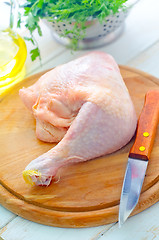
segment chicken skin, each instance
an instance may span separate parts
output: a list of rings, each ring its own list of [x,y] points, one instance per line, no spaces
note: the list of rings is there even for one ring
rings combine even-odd
[[[56,175],[59,168],[71,163],[81,162],[96,158],[116,151],[128,143],[133,136],[136,129],[137,120],[135,110],[127,88],[123,80],[118,67],[113,57],[103,52],[92,52],[79,58],[55,68],[43,75],[36,83],[29,87],[21,89],[19,93],[22,100],[26,106],[33,114],[36,120],[36,136],[41,140],[47,142],[59,142],[56,146],[47,152],[30,162],[23,173],[25,180],[38,185],[49,185],[51,181]]]

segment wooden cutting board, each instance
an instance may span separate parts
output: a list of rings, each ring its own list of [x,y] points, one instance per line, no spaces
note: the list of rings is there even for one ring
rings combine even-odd
[[[127,162],[128,153],[134,141],[134,139],[120,150],[112,154],[86,162],[71,165],[62,169],[59,173],[60,180],[56,183],[52,183],[49,187],[31,186],[26,184],[22,177],[22,171],[29,162],[55,145],[42,142],[35,137],[35,123],[32,115],[24,106],[19,97],[18,92],[19,88],[33,84],[44,72],[32,76],[26,79],[19,85],[1,100],[0,105],[0,196],[0,203],[9,210],[29,220],[48,225],[62,227],[88,227],[111,223],[117,221],[120,196],[124,174]],[[159,127],[147,171],[139,202],[132,214],[137,214],[158,201],[159,197]],[[143,106],[145,93],[150,89],[159,89],[159,80],[149,75],[134,69],[133,69],[121,65],[120,69],[133,101],[138,116]]]

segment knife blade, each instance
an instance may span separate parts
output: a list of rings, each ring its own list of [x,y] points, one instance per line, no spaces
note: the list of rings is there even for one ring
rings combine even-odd
[[[135,141],[129,153],[128,160],[122,188],[119,209],[119,228],[124,223],[134,209],[138,202],[143,183],[145,176],[148,163],[153,146],[156,133],[159,120],[159,90],[149,90],[146,95],[143,108],[138,120],[136,135]]]

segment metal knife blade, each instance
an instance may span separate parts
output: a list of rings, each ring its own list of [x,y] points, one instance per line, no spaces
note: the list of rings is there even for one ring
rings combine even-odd
[[[141,190],[145,176],[148,163],[152,149],[154,141],[159,120],[159,91],[155,90],[147,92],[145,99],[145,103],[142,111],[139,118],[138,123],[135,142],[130,151],[126,170],[121,194],[119,210],[119,227],[124,223],[134,209],[138,202],[140,195]]]
[[[119,226],[120,226],[124,223],[135,207],[137,205],[141,190],[147,167],[148,163],[148,161],[138,160],[130,158],[128,158],[128,162],[124,180],[123,186],[120,203],[119,220]]]

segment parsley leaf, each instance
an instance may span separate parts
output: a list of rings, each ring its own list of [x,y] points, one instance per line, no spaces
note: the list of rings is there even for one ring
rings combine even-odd
[[[33,61],[38,57],[40,57],[40,52],[38,48],[39,47],[36,48],[31,50],[30,52],[32,61]]]
[[[39,23],[40,19],[44,19],[50,22],[62,22],[65,24],[74,22],[74,27],[70,30],[64,30],[61,34],[61,36],[66,37],[71,34],[72,38],[72,46],[75,51],[78,45],[78,40],[85,38],[85,31],[88,26],[85,24],[90,17],[98,19],[101,24],[105,18],[111,14],[116,14],[120,9],[125,7],[124,4],[129,0],[26,0],[24,5],[19,6],[24,9],[24,13],[26,20],[25,24],[26,28],[30,31],[31,38],[27,38],[30,42],[32,37],[32,43],[37,45],[36,41],[33,38],[33,34],[36,29],[41,37],[42,33]],[[38,47],[31,51],[31,56],[32,60],[34,60],[41,55]],[[18,19],[18,26],[20,26],[21,22],[20,16]]]

